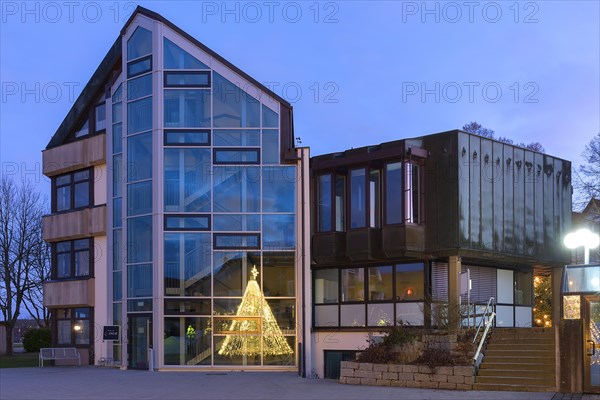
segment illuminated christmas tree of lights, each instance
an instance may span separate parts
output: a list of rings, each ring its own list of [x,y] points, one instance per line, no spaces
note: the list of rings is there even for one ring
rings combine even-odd
[[[263,346],[262,351],[264,355],[286,355],[294,353],[282,332],[256,280],[258,273],[255,265],[252,269],[252,277],[248,283],[241,303],[235,315],[243,319],[232,321],[228,331],[240,332],[233,334],[227,334],[217,354],[228,356],[241,355],[261,355],[261,335],[263,340]],[[262,332],[259,332],[259,322],[256,318],[244,320],[243,317],[262,317]]]

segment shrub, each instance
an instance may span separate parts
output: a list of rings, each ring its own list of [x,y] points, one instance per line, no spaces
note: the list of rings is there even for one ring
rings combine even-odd
[[[383,364],[389,363],[395,361],[395,354],[390,350],[389,346],[386,346],[382,343],[375,344],[371,343],[366,349],[359,354],[357,358],[358,362],[368,363]]]
[[[26,331],[23,336],[23,344],[25,352],[39,352],[39,349],[45,347],[50,347],[51,343],[51,336],[49,328],[31,328]]]

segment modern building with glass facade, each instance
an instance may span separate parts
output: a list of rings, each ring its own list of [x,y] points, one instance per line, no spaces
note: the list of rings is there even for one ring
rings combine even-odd
[[[302,177],[308,173],[308,150],[294,148],[292,106],[158,14],[137,8],[43,153],[45,174],[52,179],[52,214],[44,218],[44,238],[53,245],[52,280],[45,283],[45,305],[51,309],[54,345],[78,347],[91,365],[110,358],[131,368],[160,368],[297,369],[303,322],[301,297],[304,267],[303,240]],[[103,341],[104,326],[121,326],[123,336],[117,341]]]
[[[368,335],[400,320],[411,325],[430,327],[470,323],[450,311],[469,303],[474,313],[494,297],[497,327],[532,327],[534,273],[561,277],[560,268],[569,262],[570,254],[562,245],[562,238],[571,228],[571,165],[568,161],[460,131],[450,131],[309,158],[308,148],[295,148],[292,107],[289,103],[158,14],[138,6],[43,152],[43,170],[52,182],[52,213],[44,218],[44,237],[52,246],[52,279],[44,284],[44,303],[52,312],[53,346],[76,347],[91,365],[110,360],[127,368],[156,369],[298,370],[302,376],[332,377],[332,369],[367,345]],[[103,340],[103,329],[109,325],[121,328],[118,340]],[[469,295],[461,286],[461,274],[469,272],[472,285]],[[554,284],[558,296],[561,279]]]

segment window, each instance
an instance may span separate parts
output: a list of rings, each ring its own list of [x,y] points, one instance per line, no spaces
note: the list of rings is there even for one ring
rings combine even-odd
[[[163,37],[164,59],[164,69],[209,69],[207,66],[188,53],[168,39]]]
[[[264,164],[275,164],[279,163],[280,154],[279,143],[279,135],[278,130],[267,129],[263,129],[262,134],[262,158]]]
[[[127,83],[127,100],[131,101],[140,98],[148,96],[152,94],[152,74],[146,74],[146,75],[133,79],[129,80]]]
[[[244,248],[253,249],[260,249],[260,233],[252,234],[246,233],[232,234],[214,233],[214,248],[225,249],[246,249]]]
[[[418,165],[410,163],[406,163],[405,166],[406,170],[405,177],[405,222],[412,223],[420,223],[420,193],[421,189],[420,184],[420,169]]]
[[[264,105],[262,105],[262,124],[263,128],[278,128],[279,126],[279,118],[277,113],[271,110],[267,107]]]
[[[164,153],[164,210],[168,212],[210,212],[211,185],[210,176],[210,150],[198,148],[165,148]]]
[[[348,268],[341,271],[342,281],[341,293],[342,297],[342,302],[363,301],[365,300],[364,291],[364,268]]]
[[[521,305],[532,306],[532,295],[533,279],[531,271],[515,271],[514,274],[515,295],[514,300],[515,305]]]
[[[396,265],[396,301],[422,301],[424,297],[424,267],[422,263],[415,263],[413,264],[400,264]]]
[[[152,32],[140,26],[138,26],[127,42],[127,61],[132,60],[150,54],[152,51]]]
[[[91,275],[92,259],[91,249],[92,239],[82,239],[76,240],[53,243],[53,266],[51,275],[53,279],[62,279],[86,277]]]
[[[296,201],[296,185],[297,179],[296,177],[297,171],[295,167],[263,167],[262,184],[263,182],[262,208],[263,212],[294,212]]]
[[[351,201],[350,220],[351,228],[364,228],[366,224],[366,178],[365,180],[366,172],[364,168],[351,171],[350,185],[351,187]]]
[[[227,128],[232,127],[238,127],[243,128],[260,126],[260,103],[255,99],[245,92],[237,85],[229,81],[217,73],[213,71],[213,102],[214,126]]]
[[[107,104],[103,103],[96,106],[94,114],[95,118],[95,131],[97,132],[106,130],[106,105]]]
[[[146,131],[152,129],[152,97],[147,97],[140,100],[128,103],[128,121],[127,132],[129,135],[134,133]]]
[[[369,173],[369,190],[370,196],[369,223],[369,227],[373,228],[377,228],[381,226],[380,209],[380,185],[381,187],[380,178],[381,173],[379,170],[375,170],[371,169]]]
[[[331,231],[332,213],[332,186],[331,182],[332,176],[329,174],[325,175],[318,176],[318,189],[317,187],[318,205],[317,215],[318,217],[318,228],[319,232],[326,232]]]
[[[315,304],[334,304],[339,302],[338,287],[339,283],[338,276],[338,268],[334,269],[322,269],[314,271],[314,288]]]
[[[164,72],[164,87],[189,87],[208,88],[211,86],[210,79],[210,72],[206,71],[194,72],[188,72],[179,71],[175,72]]]
[[[186,129],[182,130],[165,130],[164,145],[167,146],[205,146],[210,145],[210,130],[205,130]]]
[[[92,185],[90,185],[90,181],[91,169],[86,169],[62,175],[52,179],[53,187],[53,200],[52,211],[55,212],[65,211],[89,206],[93,204],[92,197]]]
[[[211,257],[212,253],[211,244],[211,235],[207,233],[173,233],[169,232],[164,234],[164,274],[165,296],[211,296]]]
[[[381,266],[379,267],[374,267],[368,268],[369,278],[369,300],[372,301],[393,300],[393,279],[392,266]]]
[[[345,230],[345,210],[346,188],[346,180],[345,176],[336,176],[335,181],[335,229],[337,232],[341,232]]]
[[[214,146],[233,147],[249,147],[253,146],[256,147],[260,146],[260,130],[256,129],[239,129],[233,130],[223,129],[214,130]]]
[[[403,200],[402,191],[402,162],[392,163],[386,164],[386,190],[385,194],[386,198],[386,224],[398,224],[403,222],[402,215],[402,198]]]
[[[128,78],[130,78],[143,74],[152,70],[152,58],[153,57],[149,56],[144,58],[127,64],[127,72]]]
[[[201,230],[210,230],[210,216],[206,215],[200,215],[192,214],[190,215],[165,215],[164,230],[190,231]]]
[[[57,309],[53,313],[53,318],[55,322],[57,343],[58,345],[71,346],[75,346],[90,345],[90,329],[92,316],[91,315],[91,308],[69,308],[65,309]]]
[[[176,89],[164,90],[164,127],[169,128],[175,128],[179,127],[183,128],[210,127],[211,122],[210,113],[210,90],[186,89],[177,90]]]
[[[83,122],[79,129],[75,132],[75,137],[77,138],[85,136],[89,134],[89,120],[86,119],[85,122]]]
[[[213,212],[260,212],[260,170],[258,167],[216,166],[213,169],[214,172],[213,181],[214,194],[213,199]]]
[[[214,164],[256,164],[260,163],[260,154],[259,149],[214,149]]]

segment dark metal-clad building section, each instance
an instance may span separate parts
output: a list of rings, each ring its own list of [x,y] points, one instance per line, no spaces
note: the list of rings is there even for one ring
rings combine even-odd
[[[562,266],[570,260],[570,254],[562,245],[562,236],[571,228],[571,162],[460,131],[451,131],[423,137],[424,146],[430,154],[426,164],[426,251],[433,256],[460,255],[466,259],[475,258],[483,261],[509,263],[515,266],[542,264],[552,266]]]
[[[312,244],[313,260],[317,266],[348,264],[407,257],[433,259],[455,255],[463,258],[463,262],[475,262],[481,265],[502,265],[510,267],[533,266],[562,266],[570,260],[570,254],[562,245],[562,237],[571,227],[571,163],[565,160],[457,130],[397,141],[311,158],[312,190],[312,226],[317,227],[316,176],[330,172],[344,174],[353,168],[369,165],[379,167],[392,160],[415,160],[418,153],[423,163],[423,214],[419,224],[384,225],[380,228],[347,229],[342,232],[318,232],[313,228]]]

